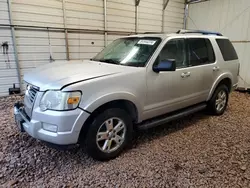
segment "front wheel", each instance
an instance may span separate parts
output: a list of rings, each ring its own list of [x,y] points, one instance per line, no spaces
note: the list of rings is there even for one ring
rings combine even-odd
[[[227,107],[229,95],[229,91],[227,86],[225,85],[220,85],[215,91],[212,97],[208,103],[208,106],[209,112],[213,114],[214,115],[222,115],[225,111]]]
[[[133,131],[131,118],[129,116],[126,111],[118,108],[111,108],[113,109],[108,109],[103,112],[95,117],[91,125],[90,125],[88,133],[86,139],[86,149],[88,154],[95,159],[100,160],[108,160],[117,157],[123,150],[130,143],[132,139],[132,133]]]

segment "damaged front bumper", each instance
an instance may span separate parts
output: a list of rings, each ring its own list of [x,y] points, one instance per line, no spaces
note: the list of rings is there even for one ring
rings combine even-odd
[[[43,112],[39,108],[34,108],[32,114],[32,119],[27,115],[25,111],[24,104],[21,102],[17,102],[14,106],[14,113],[15,119],[18,129],[22,132],[26,132],[34,138],[44,141],[48,143],[59,145],[68,145],[77,144],[78,140],[82,126],[90,114],[89,114],[82,110],[78,108],[74,110],[68,111],[50,111],[50,110]],[[52,129],[54,125],[55,129]]]

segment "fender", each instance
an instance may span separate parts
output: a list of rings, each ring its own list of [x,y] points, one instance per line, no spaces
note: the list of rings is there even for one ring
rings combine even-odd
[[[132,102],[135,106],[137,110],[138,121],[140,122],[141,121],[142,113],[142,106],[137,99],[137,98],[134,94],[127,92],[123,91],[125,92],[119,92],[109,93],[101,96],[97,98],[93,98],[82,106],[81,107],[85,110],[91,113],[99,107],[109,102],[111,102],[117,100],[126,100]]]
[[[213,84],[211,89],[210,90],[207,100],[207,101],[210,100],[215,90],[219,84],[223,79],[228,78],[232,81],[233,76],[230,72],[226,72],[226,73],[221,74],[216,80]]]

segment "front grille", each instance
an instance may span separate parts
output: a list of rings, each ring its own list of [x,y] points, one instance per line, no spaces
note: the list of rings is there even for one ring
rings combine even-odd
[[[39,89],[38,87],[34,86],[28,84],[27,87],[25,94],[24,101],[24,108],[25,112],[30,119],[32,116],[32,112],[33,108]]]
[[[27,90],[28,92],[28,98],[31,104],[33,104],[35,100],[36,95],[38,91],[38,89],[33,86],[28,86]]]

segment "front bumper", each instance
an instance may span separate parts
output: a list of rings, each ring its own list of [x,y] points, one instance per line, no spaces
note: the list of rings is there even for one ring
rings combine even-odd
[[[37,108],[33,108],[32,118],[29,118],[26,114],[22,103],[19,102],[14,105],[14,113],[16,122],[20,130],[27,132],[31,136],[37,139],[50,143],[58,145],[66,145],[77,144],[78,140],[81,129],[85,121],[86,121],[90,114],[80,109],[78,109],[67,111],[54,111],[48,110],[44,112]],[[45,124],[49,124],[52,125],[57,126],[57,130],[54,132],[43,129]]]

